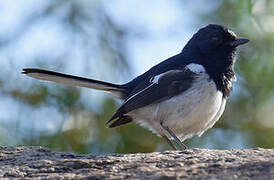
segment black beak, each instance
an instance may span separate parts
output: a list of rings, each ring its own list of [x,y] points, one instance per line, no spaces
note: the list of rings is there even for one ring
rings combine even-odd
[[[237,38],[237,39],[229,43],[231,45],[229,46],[237,47],[237,46],[245,44],[249,42],[249,40],[244,38]]]

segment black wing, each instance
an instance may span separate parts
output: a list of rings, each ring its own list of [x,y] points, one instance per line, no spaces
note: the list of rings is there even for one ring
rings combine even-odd
[[[116,119],[118,119],[109,127],[115,127],[116,121],[118,121],[117,125],[121,125],[130,122],[128,119],[123,123],[122,119],[125,119],[125,114],[133,110],[152,104],[157,103],[170,98],[186,90],[190,87],[193,80],[196,74],[187,69],[188,70],[172,70],[161,74],[154,77],[150,79],[147,79],[138,85],[129,96],[124,103],[116,112],[107,123],[109,123]]]

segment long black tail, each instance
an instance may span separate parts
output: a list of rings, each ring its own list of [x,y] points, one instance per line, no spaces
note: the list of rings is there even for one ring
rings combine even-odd
[[[121,85],[114,84],[106,82],[91,79],[75,76],[59,73],[57,72],[40,69],[30,68],[27,68],[23,69],[22,73],[27,75],[33,78],[40,79],[38,80],[50,81],[66,85],[73,86],[77,86],[100,90],[107,91],[120,98],[121,98],[125,97],[127,93],[126,90],[121,87]]]

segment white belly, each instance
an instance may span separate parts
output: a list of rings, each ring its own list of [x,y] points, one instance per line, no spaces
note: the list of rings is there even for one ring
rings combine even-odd
[[[135,121],[148,128],[157,134],[169,136],[161,127],[160,122],[164,125],[169,127],[182,141],[195,135],[201,136],[207,129],[211,128],[220,117],[223,113],[226,102],[226,100],[221,92],[217,90],[216,86],[213,80],[209,80],[209,76],[203,73],[196,79],[190,89],[170,99],[132,111],[130,114],[134,117]]]

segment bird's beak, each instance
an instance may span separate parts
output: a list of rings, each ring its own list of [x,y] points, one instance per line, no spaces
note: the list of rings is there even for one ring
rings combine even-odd
[[[229,43],[231,45],[229,46],[237,47],[237,46],[245,44],[249,42],[249,40],[244,38],[237,38],[237,39]]]

